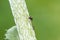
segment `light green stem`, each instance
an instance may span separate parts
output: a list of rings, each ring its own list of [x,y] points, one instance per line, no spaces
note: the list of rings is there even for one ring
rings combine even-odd
[[[35,36],[35,33],[32,27],[31,20],[29,19],[29,15],[26,5],[25,0],[9,0],[9,1],[11,8],[14,19],[17,29],[20,40],[37,40]]]

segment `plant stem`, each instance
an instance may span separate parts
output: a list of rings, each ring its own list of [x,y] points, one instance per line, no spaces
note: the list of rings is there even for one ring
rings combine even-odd
[[[11,8],[14,19],[15,23],[17,27],[17,29],[19,36],[20,40],[37,40],[35,36],[35,33],[32,27],[32,24],[30,18],[29,20],[29,15],[26,5],[25,0],[9,0],[9,1]]]

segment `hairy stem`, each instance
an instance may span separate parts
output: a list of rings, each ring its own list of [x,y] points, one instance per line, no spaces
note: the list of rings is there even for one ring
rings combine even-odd
[[[30,18],[29,20],[29,15],[26,5],[25,0],[9,0],[9,1],[11,8],[14,19],[17,29],[20,40],[37,40],[35,36],[35,33],[32,27],[32,24]]]

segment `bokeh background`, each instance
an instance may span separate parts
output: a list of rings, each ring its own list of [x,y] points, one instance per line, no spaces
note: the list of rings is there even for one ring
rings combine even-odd
[[[26,0],[27,7],[30,14],[30,16],[34,17],[33,18],[33,22],[32,20],[33,27],[35,31],[37,39],[38,40],[60,40],[60,0]],[[10,7],[9,2],[8,0],[0,0],[0,40],[4,40],[5,35],[4,37],[4,35],[6,31],[6,30],[15,25],[14,21]]]

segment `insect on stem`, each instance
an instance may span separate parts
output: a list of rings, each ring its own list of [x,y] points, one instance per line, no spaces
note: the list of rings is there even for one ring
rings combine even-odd
[[[32,21],[33,19],[30,15],[29,19]]]

